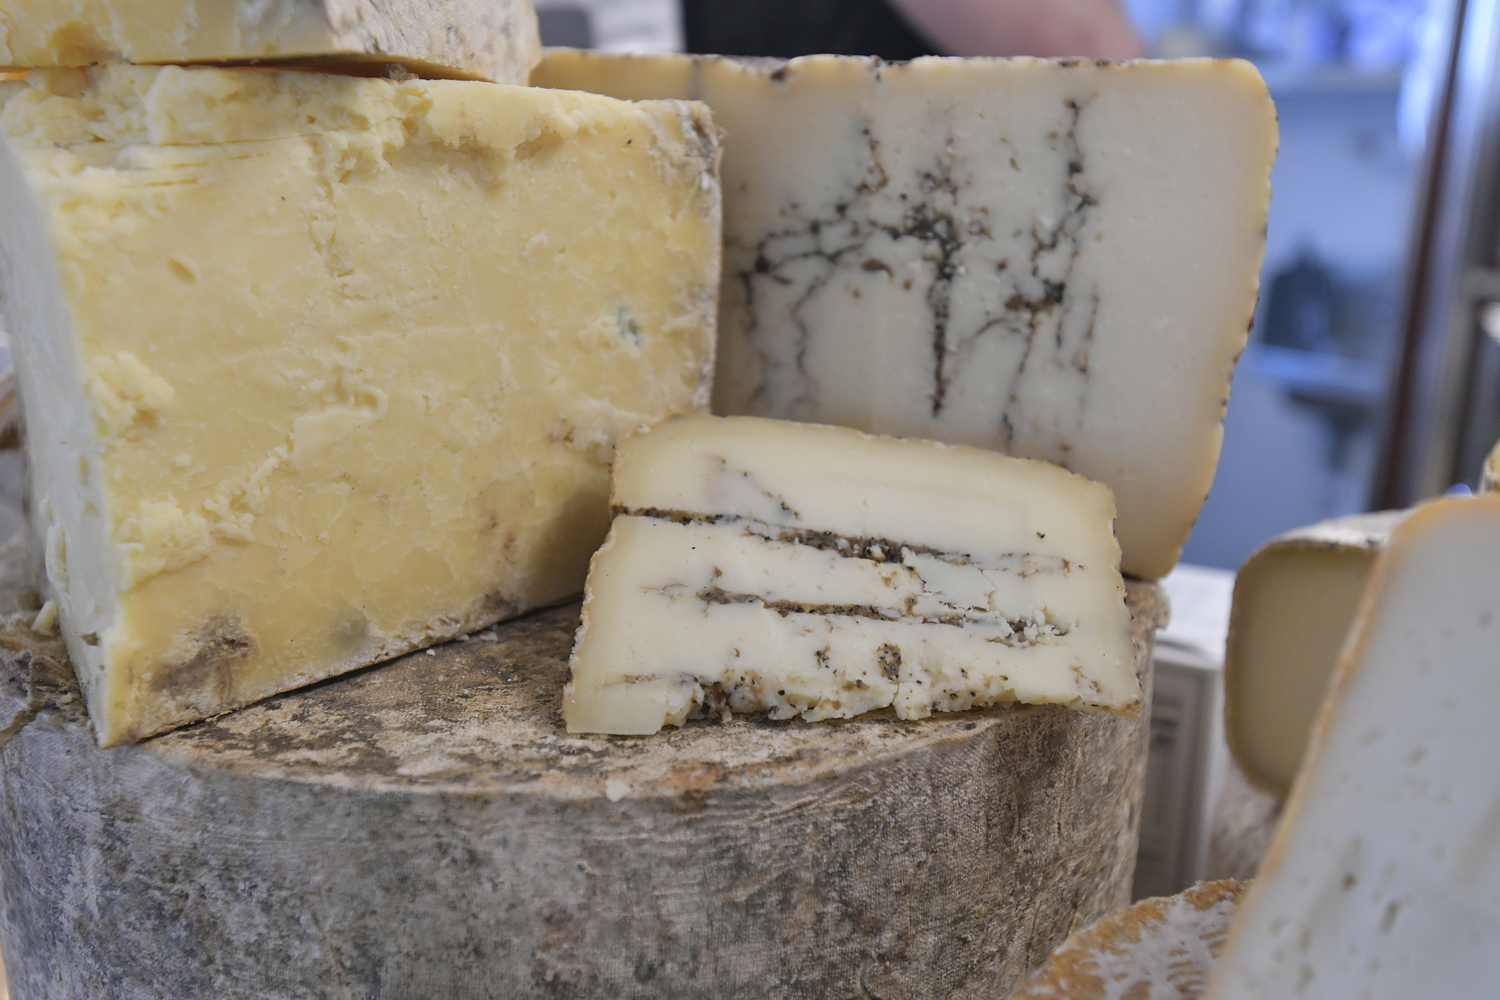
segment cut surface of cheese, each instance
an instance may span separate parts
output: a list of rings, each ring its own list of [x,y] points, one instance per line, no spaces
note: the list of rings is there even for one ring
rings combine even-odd
[[[1500,497],[1446,499],[1418,507],[1396,528],[1375,569],[1271,851],[1240,908],[1208,993],[1215,1000],[1328,1000],[1367,997],[1490,997],[1500,976],[1500,776],[1494,762],[1500,755],[1500,642]]]
[[[454,76],[523,85],[540,56],[537,17],[529,0],[174,0],[12,0],[0,6],[0,67],[79,67],[109,62],[164,63],[283,61],[344,63],[351,69],[399,64],[426,76]]]
[[[1175,896],[1149,898],[1112,913],[1091,926],[1075,932],[1052,955],[1045,966],[1011,996],[1010,1000],[1200,1000],[1227,934],[1245,886],[1234,880],[1202,882]]]
[[[35,72],[0,89],[0,285],[26,413],[34,532],[46,552],[48,586],[102,742],[126,741],[408,650],[581,591],[589,556],[608,530],[608,465],[618,437],[668,414],[707,409],[719,239],[714,130],[701,104],[644,104],[486,83],[397,81],[297,73],[116,66]]]
[[[1240,768],[1257,787],[1285,796],[1304,757],[1307,741],[1376,558],[1405,511],[1390,511],[1333,519],[1280,535],[1255,552],[1236,575],[1224,669],[1226,736]]]
[[[1140,703],[1109,490],[1050,464],[931,442],[877,437],[844,428],[744,417],[683,416],[627,437],[617,450],[611,489],[614,522],[592,564],[563,712],[570,732],[649,734],[698,714],[767,712],[774,718],[843,719],[888,706],[903,720],[988,705],[1054,703],[1134,715]]]
[[[1154,580],[1174,565],[1213,480],[1231,374],[1255,308],[1277,127],[1265,86],[1248,62],[1206,60],[1109,64],[1078,61],[925,58],[902,64],[828,55],[780,61],[678,56],[630,56],[548,49],[532,80],[539,85],[589,90],[629,99],[675,97],[705,99],[724,130],[725,254],[715,412],[789,418],[977,446],[1054,462],[1114,489],[1124,572]]]

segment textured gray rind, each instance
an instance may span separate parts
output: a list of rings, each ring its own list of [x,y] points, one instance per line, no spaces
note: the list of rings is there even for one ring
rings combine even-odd
[[[0,827],[0,934],[16,999],[97,997],[332,998],[1005,996],[1070,930],[1128,902],[1137,838],[1148,721],[1043,708],[970,712],[906,724],[880,715],[842,723],[698,722],[654,738],[569,737],[557,713],[577,604],[509,622],[493,633],[365,670],[135,745],[105,750],[95,747],[60,642],[32,634],[16,616],[0,639]],[[1149,693],[1151,636],[1167,612],[1155,585],[1130,584],[1140,673]]]

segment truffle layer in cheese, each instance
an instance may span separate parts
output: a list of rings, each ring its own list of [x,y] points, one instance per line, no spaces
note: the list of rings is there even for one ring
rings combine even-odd
[[[1406,511],[1391,511],[1334,519],[1278,536],[1251,556],[1236,575],[1229,636],[1225,654],[1226,733],[1237,762],[1254,784],[1280,795],[1288,793],[1305,753],[1308,738],[1377,555]]]
[[[523,85],[540,55],[537,17],[529,0],[165,0],[10,0],[0,8],[0,67],[76,67],[108,62],[163,63],[286,60],[306,62],[324,60],[357,69],[359,64],[400,64],[426,76],[460,76]]]
[[[903,719],[996,704],[1049,703],[1134,715],[1141,702],[1108,490],[1053,465],[929,442],[876,437],[841,428],[760,418],[676,417],[625,439],[617,450],[611,493],[614,524],[592,564],[563,710],[569,731],[646,735],[700,714],[768,712],[773,718],[842,719],[889,706]]]
[[[0,88],[0,282],[26,412],[35,530],[46,551],[48,584],[102,743],[125,741],[415,648],[581,591],[588,559],[608,529],[608,469],[616,439],[670,413],[707,409],[719,242],[714,130],[700,104],[640,103],[484,83],[395,81],[309,74],[114,66],[90,71],[43,70]]]
[[[1174,566],[1214,477],[1230,378],[1256,304],[1277,127],[1261,78],[1247,62],[1206,60],[1157,63],[926,58],[895,65],[859,58],[820,56],[781,62],[678,56],[619,56],[551,49],[532,82],[631,98],[691,97],[707,101],[724,130],[725,256],[715,412],[797,419],[972,445],[1054,462],[1114,489],[1125,572],[1153,580]]]
[[[1375,569],[1273,845],[1240,908],[1207,995],[1214,1000],[1344,1000],[1357,997],[1492,997],[1500,973],[1500,801],[1500,726],[1500,497],[1444,499],[1418,508],[1395,530]]]

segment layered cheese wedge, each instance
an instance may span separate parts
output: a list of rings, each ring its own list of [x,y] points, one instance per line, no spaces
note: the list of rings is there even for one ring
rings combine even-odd
[[[1113,488],[1125,572],[1149,580],[1175,565],[1214,477],[1231,374],[1254,315],[1277,135],[1274,107],[1255,68],[1236,60],[1112,63],[1072,60],[922,58],[901,65],[854,57],[814,56],[785,61],[663,55],[641,56],[550,50],[532,82],[632,98],[704,99],[726,132],[724,170],[726,244],[715,412],[804,420],[976,446],[1053,462]]]
[[[643,103],[485,83],[397,81],[292,73],[116,66],[36,72],[0,87],[0,287],[26,414],[34,532],[46,551],[47,588],[102,743],[126,741],[406,651],[580,592],[587,562],[608,528],[608,469],[615,440],[643,424],[708,405],[720,236],[715,130],[701,104]]]
[[[1141,700],[1108,488],[1049,464],[925,441],[870,436],[850,429],[747,417],[683,416],[628,437],[617,448],[611,491],[614,518],[608,538],[593,560],[562,713],[570,731],[646,735],[704,714],[767,713],[773,718],[837,719],[889,707],[902,720],[990,705],[1057,703],[1084,710],[1136,714]]]
[[[347,72],[380,74],[394,64],[424,76],[471,78],[523,85],[540,56],[538,20],[530,0],[9,0],[0,7],[0,68],[80,67],[111,62],[139,63],[270,62],[323,63]]]
[[[1500,749],[1500,497],[1442,499],[1416,509],[1395,531],[1379,559],[1271,849],[1241,907],[1207,993],[1210,1000],[1345,1000],[1356,997],[1477,997],[1494,995],[1500,965]]]

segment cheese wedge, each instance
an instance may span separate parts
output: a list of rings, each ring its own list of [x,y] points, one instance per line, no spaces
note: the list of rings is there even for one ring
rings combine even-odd
[[[380,72],[393,63],[426,76],[475,78],[522,85],[541,55],[537,19],[530,0],[9,0],[0,7],[0,67],[78,67],[110,62],[169,63],[272,61],[333,64],[344,70]]]
[[[1495,493],[1500,492],[1500,443],[1497,444],[1487,457],[1482,467],[1480,488],[1482,493]]]
[[[845,429],[760,418],[677,417],[623,440],[617,450],[610,496],[615,516],[607,540],[592,560],[562,713],[570,731],[646,735],[702,714],[767,713],[773,718],[836,719],[891,706],[902,720],[990,705],[1057,703],[1092,711],[1136,714],[1141,700],[1108,489],[1049,464],[923,441],[875,437]]]
[[[1252,555],[1236,574],[1224,669],[1226,736],[1239,767],[1256,786],[1281,796],[1288,792],[1304,756],[1308,738],[1375,561],[1405,511],[1391,511],[1333,519],[1277,536]]]
[[[1343,1000],[1360,997],[1477,997],[1493,995],[1500,968],[1500,755],[1500,536],[1500,497],[1444,499],[1418,508],[1394,532],[1364,596],[1353,633],[1268,857],[1242,904],[1206,995],[1214,1000]]]
[[[309,74],[114,66],[33,72],[24,83],[0,84],[0,288],[26,412],[34,530],[46,553],[48,585],[101,742],[130,740],[433,642],[581,591],[588,559],[608,529],[608,463],[619,436],[671,413],[707,409],[720,235],[714,130],[700,104],[645,104],[484,83],[379,80]]]
[[[796,419],[979,446],[1062,465],[1114,489],[1125,572],[1154,580],[1175,565],[1215,475],[1231,373],[1255,311],[1277,130],[1274,109],[1257,71],[1242,61],[1106,64],[1078,60],[920,59],[903,64],[828,55],[779,61],[677,56],[633,56],[548,50],[532,82],[630,98],[702,98],[724,130],[725,254],[715,412]]]

